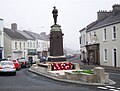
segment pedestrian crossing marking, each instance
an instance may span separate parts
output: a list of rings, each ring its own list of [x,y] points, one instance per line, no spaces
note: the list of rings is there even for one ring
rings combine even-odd
[[[108,90],[115,91],[120,91],[120,90],[114,89],[110,89]]]
[[[115,87],[111,86],[107,86],[103,87],[101,86],[100,88],[100,86],[96,88],[100,89],[107,90],[107,89],[111,91],[120,91],[120,88]]]
[[[103,87],[97,87],[97,88],[101,89],[105,89],[104,90],[109,88]]]
[[[112,86],[105,86],[105,87],[113,89],[111,88],[116,88]]]

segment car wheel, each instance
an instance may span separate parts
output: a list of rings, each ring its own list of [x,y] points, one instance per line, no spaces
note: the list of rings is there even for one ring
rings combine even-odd
[[[13,75],[16,75],[16,72],[13,72]]]

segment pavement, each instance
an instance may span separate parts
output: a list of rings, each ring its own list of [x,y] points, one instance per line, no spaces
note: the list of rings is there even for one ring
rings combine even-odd
[[[102,67],[106,70],[104,71],[109,71],[120,72],[120,67],[114,67],[108,66],[98,65],[94,65],[91,63],[88,65],[87,63],[85,64],[79,60],[75,60],[77,61],[73,61],[71,62],[78,63],[80,64],[80,68],[83,69],[94,69],[94,67]]]

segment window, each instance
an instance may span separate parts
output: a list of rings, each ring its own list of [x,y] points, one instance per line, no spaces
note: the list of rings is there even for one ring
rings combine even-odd
[[[104,49],[104,61],[107,61],[107,49]]]
[[[20,49],[22,49],[21,42],[20,43]]]
[[[104,42],[107,38],[107,34],[106,27],[103,32],[103,40]]]
[[[91,44],[92,40],[92,36],[90,32],[89,35],[90,39],[89,37],[90,41],[89,41]]]
[[[17,42],[15,42],[15,49],[17,49]]]
[[[81,38],[83,37],[79,37],[80,43],[81,45]]]
[[[33,47],[35,48],[35,43],[33,43]]]
[[[25,43],[23,44],[24,46],[24,51],[25,49]]]
[[[30,48],[32,48],[32,43],[30,41]]]
[[[83,45],[85,45],[85,35],[83,35]]]
[[[28,49],[29,47],[29,41],[28,43]]]
[[[116,39],[117,38],[116,33],[116,26],[113,26],[112,35],[112,39]]]

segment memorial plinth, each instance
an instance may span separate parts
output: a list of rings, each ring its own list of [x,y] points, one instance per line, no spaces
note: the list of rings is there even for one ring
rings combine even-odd
[[[66,57],[64,56],[63,47],[63,35],[65,34],[62,33],[61,26],[56,24],[55,23],[52,27],[51,25],[50,38],[50,56],[48,57],[48,61],[51,62],[57,62],[66,61]]]

